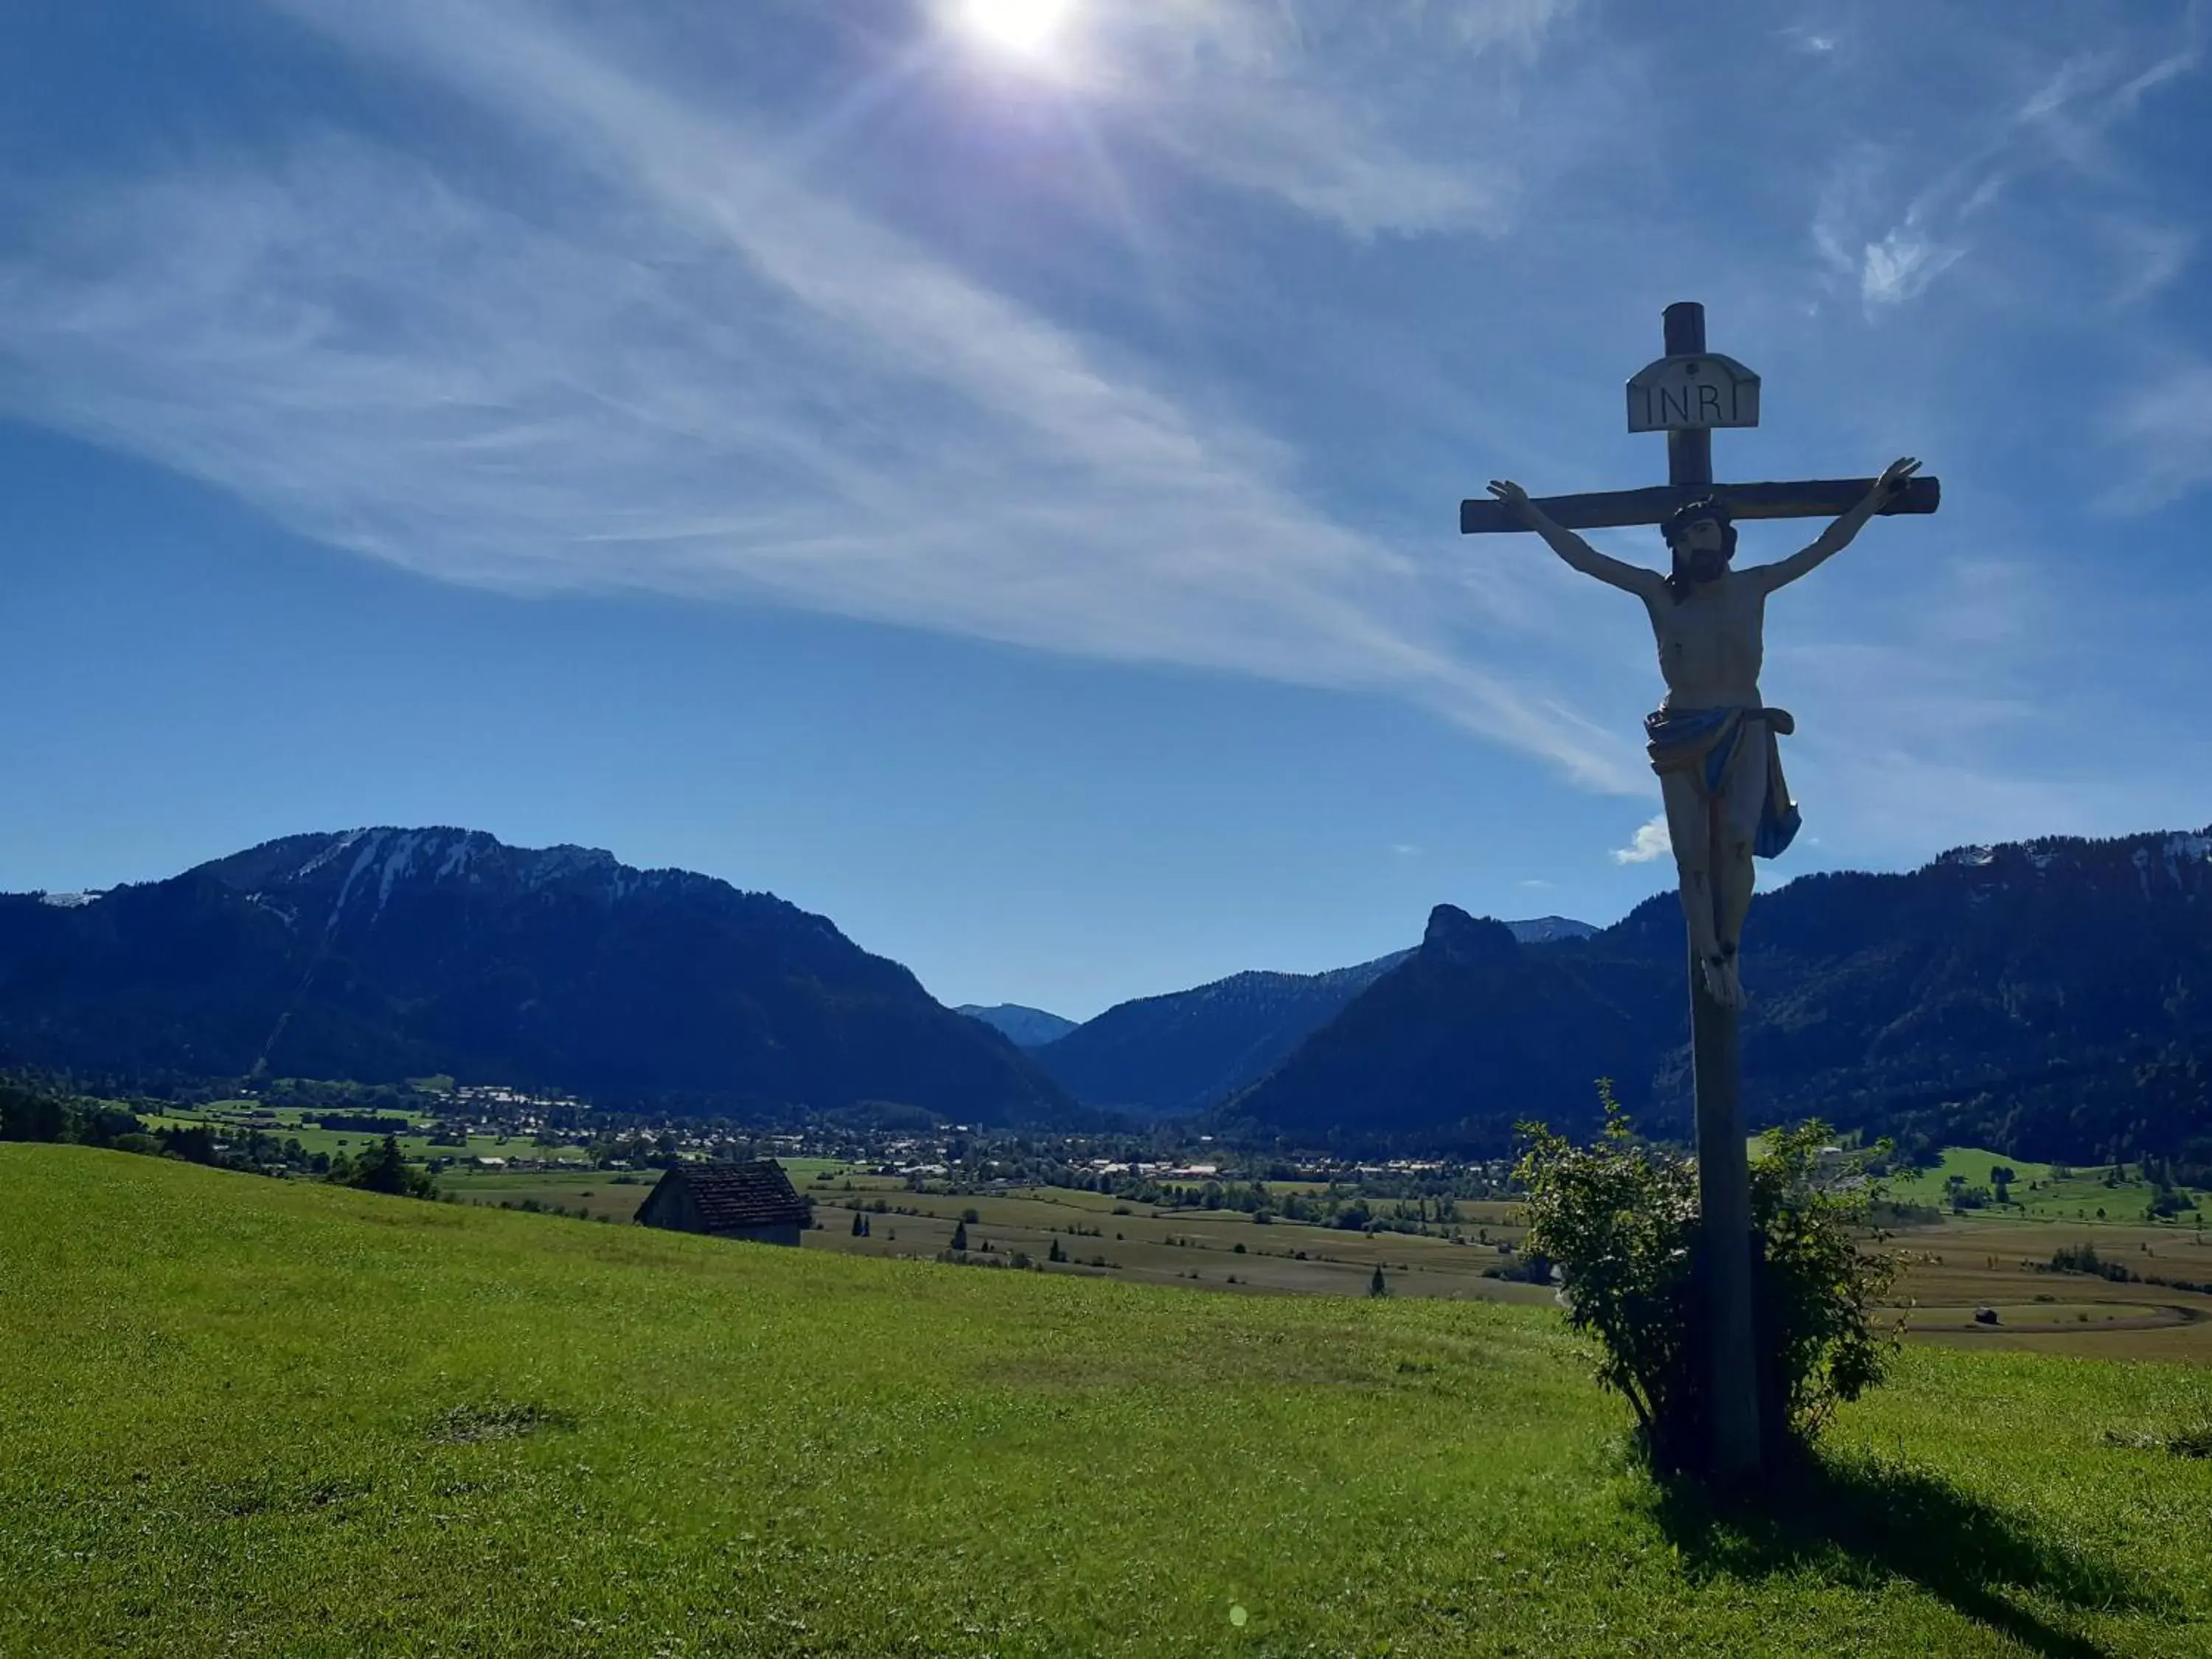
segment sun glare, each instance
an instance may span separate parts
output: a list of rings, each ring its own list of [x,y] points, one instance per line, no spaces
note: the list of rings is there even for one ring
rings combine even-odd
[[[1026,56],[1039,55],[1048,46],[1069,9],[1069,0],[962,0],[961,15],[964,25],[978,36],[1003,50]]]

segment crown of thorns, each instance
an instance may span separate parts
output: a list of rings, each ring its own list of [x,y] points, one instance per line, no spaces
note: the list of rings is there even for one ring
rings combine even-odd
[[[1676,544],[1693,523],[1708,520],[1717,523],[1725,533],[1733,531],[1733,516],[1724,501],[1714,495],[1694,500],[1676,509],[1662,524],[1662,536],[1669,546]],[[1732,534],[1726,538],[1732,544]]]

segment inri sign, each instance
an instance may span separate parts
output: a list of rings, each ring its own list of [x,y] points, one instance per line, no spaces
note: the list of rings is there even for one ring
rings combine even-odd
[[[1671,356],[1656,361],[1632,376],[1626,386],[1628,427],[1630,432],[1755,427],[1759,422],[1760,378],[1733,358],[1716,354],[1700,353]]]

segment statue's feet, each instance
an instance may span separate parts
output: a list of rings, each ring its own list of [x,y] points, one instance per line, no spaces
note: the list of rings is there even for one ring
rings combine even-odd
[[[1737,969],[1737,958],[1732,951],[1702,958],[1703,976],[1708,995],[1722,1008],[1741,1012],[1747,1001]]]

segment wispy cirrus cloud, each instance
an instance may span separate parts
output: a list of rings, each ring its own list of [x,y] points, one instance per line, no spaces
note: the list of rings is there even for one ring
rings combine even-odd
[[[1870,306],[1901,303],[1915,296],[1965,252],[1963,247],[1941,246],[1913,224],[1893,227],[1879,241],[1865,246],[1860,267],[1860,296]]]
[[[1053,650],[1396,692],[1601,788],[1634,787],[1620,750],[1571,714],[1454,650],[1415,562],[1304,501],[1281,441],[1213,411],[1200,419],[1146,366],[1006,296],[782,165],[771,137],[670,93],[562,28],[507,7],[342,9],[301,3],[293,13],[461,94],[547,161],[501,197],[368,137],[324,132],[270,157],[198,164],[120,188],[54,193],[24,254],[0,267],[0,407],[129,448],[234,490],[308,535],[439,577],[524,590],[622,587],[758,599]]]
[[[1835,164],[1821,191],[1810,229],[1814,246],[1837,279],[1851,283],[1869,311],[1914,300],[1975,246],[1975,225],[2025,179],[2057,168],[2112,188],[2127,175],[2110,142],[2112,130],[2137,113],[2146,99],[2199,70],[2203,58],[2193,9],[2176,33],[2161,38],[2075,50],[2039,73],[2014,100],[1986,108],[1966,107],[1962,129],[1941,142],[1951,155],[1923,173],[1929,146],[1856,141]],[[2107,215],[2114,235],[2141,252],[2118,285],[2119,303],[2138,299],[2171,279],[2187,248],[2186,234],[2164,224]]]
[[[1197,174],[1278,199],[1354,235],[1501,228],[1516,204],[1521,180],[1516,167],[1474,139],[1466,100],[1437,79],[1465,76],[1486,52],[1528,57],[1573,0],[1383,0],[1354,9],[1299,0],[1264,6],[1244,0],[1177,0],[1155,8],[1100,9],[1079,81],[1146,137]]]

